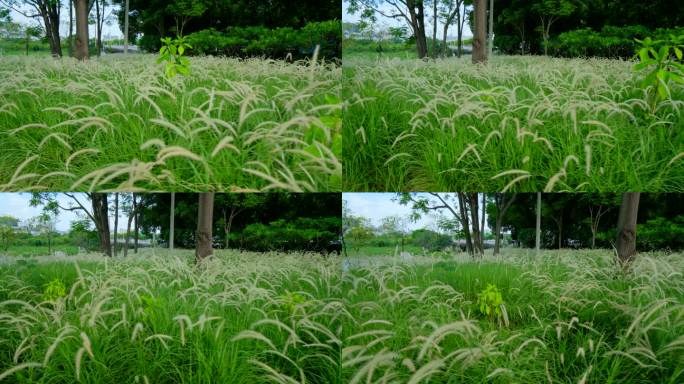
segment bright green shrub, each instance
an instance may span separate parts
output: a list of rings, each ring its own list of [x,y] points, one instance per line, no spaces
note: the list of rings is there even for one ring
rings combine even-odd
[[[502,315],[501,306],[503,303],[502,294],[494,284],[487,284],[487,287],[478,296],[478,304],[480,313],[492,320],[499,319]]]
[[[60,279],[56,278],[46,284],[43,296],[43,299],[47,301],[54,301],[65,296],[66,296],[66,289],[63,282]]]
[[[311,57],[315,50],[316,45],[320,45],[319,57],[333,59],[341,57],[341,23],[337,20],[323,22],[309,23],[301,29],[295,29],[288,27],[269,29],[262,26],[238,27],[230,27],[223,31],[209,29],[196,32],[187,36],[187,42],[194,46],[190,53],[197,54],[204,54],[249,57],[262,56],[276,59],[280,59],[291,56],[293,60]]]

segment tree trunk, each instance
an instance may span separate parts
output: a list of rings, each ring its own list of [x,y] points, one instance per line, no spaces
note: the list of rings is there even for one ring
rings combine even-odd
[[[562,237],[563,221],[562,212],[561,210],[561,215],[558,219],[558,231],[559,229],[558,236],[558,249],[560,250],[562,247]]]
[[[212,255],[213,254],[212,241],[213,208],[214,202],[214,193],[212,192],[199,193],[198,219],[196,239],[196,261],[198,264],[204,259]]]
[[[470,193],[469,196],[470,209],[472,224],[472,237],[474,256],[479,257],[483,256],[483,250],[481,236],[479,228],[478,207],[478,193]]]
[[[542,199],[541,192],[537,192],[537,196],[536,223],[536,238],[535,247],[538,254],[540,250],[541,232],[541,211],[542,203],[541,205]]]
[[[495,203],[497,207],[497,214],[495,228],[495,236],[494,255],[499,254],[500,250],[501,234],[501,230],[503,219],[505,214],[512,204],[518,194],[514,194],[506,201],[505,194],[501,193],[495,195]]]
[[[102,26],[101,22],[104,15],[104,9],[100,10],[100,0],[95,0],[96,14],[96,42],[97,54],[99,58],[101,55],[101,40]]]
[[[418,57],[422,59],[427,56],[427,44],[425,31],[423,1],[421,0],[407,0],[406,2],[410,17],[410,21],[416,40],[416,46]]]
[[[623,193],[617,228],[617,236],[616,247],[618,259],[623,266],[627,266],[633,259],[636,253],[636,241],[637,221],[640,193],[636,192]]]
[[[127,222],[127,226],[125,242],[124,250],[123,255],[124,258],[127,257],[129,245],[130,234],[131,230],[131,226],[133,219],[134,215],[136,214],[135,210],[134,206],[129,214]]]
[[[175,217],[175,192],[171,192],[170,218],[169,244],[169,249],[172,250],[174,249],[174,239],[175,221],[174,223]]]
[[[29,50],[30,36],[28,28],[27,27],[26,33],[26,37],[25,52],[26,56],[30,55],[29,54]]]
[[[133,208],[135,213],[134,218],[134,253],[138,254],[137,253],[138,251],[139,233],[139,216],[140,214],[138,205],[136,203],[136,195],[134,192],[133,197]]]
[[[432,45],[432,57],[435,58],[437,57],[437,25],[438,21],[437,10],[437,5],[438,1],[437,0],[433,0],[433,24]]]
[[[471,238],[470,230],[470,226],[468,216],[467,208],[465,205],[466,198],[464,193],[459,192],[458,195],[460,215],[461,217],[461,223],[466,239],[466,246],[467,252],[471,255],[473,255],[473,246]]]
[[[119,205],[119,193],[115,193],[115,207],[114,228],[113,253],[114,257],[116,257],[118,252],[117,246],[118,244],[118,227]]]
[[[494,6],[494,0],[489,0],[489,7],[488,14],[489,12],[488,34],[488,45],[487,43],[488,51],[488,57],[491,57],[493,53],[493,46],[494,36],[493,32],[494,20],[494,12],[493,14]]]
[[[457,35],[458,45],[458,58],[462,57],[463,51],[463,31],[466,19],[465,15],[466,13],[466,8],[464,4],[463,9],[463,15],[459,9],[458,20],[457,19],[458,27],[458,31]]]
[[[111,250],[110,235],[108,216],[108,212],[107,193],[91,193],[91,200],[94,220],[100,243],[100,250],[108,256],[112,256]]]
[[[87,0],[75,0],[76,20],[76,31],[77,35],[76,46],[76,59],[83,61],[88,60],[89,53],[88,48],[88,43],[89,39],[88,34],[88,7]]]
[[[482,192],[481,218],[481,222],[480,231],[482,242],[481,242],[483,250],[484,250],[484,232],[485,224],[486,204],[486,194]]]
[[[472,61],[474,64],[481,63],[485,63],[487,59],[486,48],[486,0],[475,0],[475,29],[473,39]]]
[[[68,43],[69,54],[71,57],[74,53],[73,38],[73,23],[74,17],[73,6],[73,2],[72,0],[68,0],[69,4],[69,28]]]
[[[39,12],[43,19],[45,30],[51,50],[52,57],[61,57],[62,55],[61,43],[59,34],[60,16],[60,11],[59,2],[55,1],[50,2],[42,1],[37,4]]]
[[[129,5],[129,0],[125,0],[125,14],[124,18],[125,20],[124,25],[125,23],[124,30],[124,54],[128,54],[129,34],[129,14],[130,10]]]

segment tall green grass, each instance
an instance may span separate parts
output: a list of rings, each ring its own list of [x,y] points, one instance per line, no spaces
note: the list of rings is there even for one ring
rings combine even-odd
[[[604,251],[546,251],[538,255],[510,251],[502,258],[494,259],[490,256],[478,263],[463,257],[457,262],[445,262],[440,258],[417,258],[411,263],[401,263],[395,257],[382,262],[352,264],[344,276],[347,325],[342,335],[343,349],[342,356],[343,372],[349,383],[382,382],[491,383],[679,383],[684,377],[684,254],[641,254],[629,272],[623,272],[614,265],[610,254]],[[502,294],[501,316],[492,318],[479,312],[478,294],[493,283]]]
[[[0,265],[0,382],[33,383],[37,382],[66,383],[82,382],[93,383],[210,383],[251,383],[280,381],[286,375],[307,382],[342,383],[339,361],[341,345],[339,341],[340,276],[338,264],[333,260],[325,260],[318,255],[297,255],[218,252],[214,259],[199,267],[194,265],[191,251],[155,254],[153,250],[146,250],[143,256],[125,260],[103,261],[102,256],[75,256],[72,262],[51,262],[44,260],[26,265]],[[65,297],[48,302],[44,294],[46,284],[58,278],[65,286]]]
[[[136,257],[123,260],[84,255],[70,257],[72,262],[36,258],[29,264],[0,264],[0,382],[35,383],[111,382],[250,383],[420,383],[544,382],[679,383],[684,377],[684,254],[641,254],[628,272],[616,267],[607,251],[547,251],[537,254],[508,249],[502,257],[474,261],[466,255],[434,254],[407,259],[375,256],[368,264],[360,258],[343,261],[302,254],[262,254],[219,251],[206,265],[195,267],[190,251],[160,251],[149,248]],[[477,295],[491,283],[502,293],[501,317],[480,314]],[[44,290],[55,278],[65,285],[64,297],[48,301]]]
[[[671,84],[672,99],[661,102],[653,114],[630,62],[598,59],[556,59],[541,57],[495,57],[485,66],[474,66],[466,58],[431,61],[369,60],[346,60],[343,72],[343,95],[347,104],[344,116],[344,189],[357,191],[481,190],[534,191],[624,191],[629,190],[684,191],[684,86]]]
[[[245,60],[203,57],[191,59],[192,75],[168,80],[152,55],[120,56],[116,55],[79,63],[72,59],[30,58],[0,58],[0,77],[7,80],[0,83],[0,190],[113,190],[243,191],[249,190],[332,191],[341,189],[341,103],[339,97],[341,70],[335,66],[314,61],[291,64],[277,61],[254,59]]]

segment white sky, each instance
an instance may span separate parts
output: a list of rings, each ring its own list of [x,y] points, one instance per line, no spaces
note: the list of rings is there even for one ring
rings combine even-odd
[[[106,15],[109,15],[110,25],[106,22],[103,27],[103,39],[107,39],[108,35],[114,38],[123,38],[123,32],[119,29],[118,20],[115,15],[115,11],[119,9],[119,6],[113,6],[109,5],[106,10]],[[68,1],[62,1],[64,2],[60,16],[61,21],[60,26],[60,34],[64,37],[68,36],[69,10]],[[13,21],[25,25],[34,25],[38,24],[43,25],[41,18],[28,18],[13,10],[9,13]],[[35,9],[29,6],[24,6],[19,8],[29,15],[35,13]],[[92,39],[96,34],[96,27],[94,24],[89,26],[89,35]],[[94,5],[93,7],[93,15],[95,14]],[[73,28],[75,34],[75,21]]]
[[[385,27],[394,26],[408,26],[403,18],[397,19],[388,18],[376,13],[378,24]],[[343,0],[342,21],[345,22],[358,22],[360,19],[361,11],[355,14],[348,13],[349,3],[347,0]],[[432,35],[433,22],[432,19],[431,9],[425,9],[426,14],[425,21],[427,34]],[[379,7],[387,14],[393,13],[396,9],[392,6],[387,4],[383,4]],[[463,38],[468,38],[472,37],[472,33],[467,21],[464,26],[463,34]],[[453,37],[457,35],[455,23],[454,24],[449,26],[448,36]],[[438,34],[440,40],[443,32],[443,23],[438,22]]]
[[[42,206],[32,207],[29,204],[31,197],[31,193],[0,193],[0,216],[8,215],[24,221],[41,214],[42,210]],[[77,211],[68,211],[60,210],[57,217],[56,228],[58,232],[67,232],[72,221],[79,219]],[[58,194],[57,199],[62,206],[67,207],[75,204],[72,199],[62,194]],[[119,232],[125,232],[128,217],[120,213],[119,218]],[[75,194],[84,206],[90,209],[90,202],[84,194]],[[110,214],[110,229],[113,230],[114,217]],[[113,207],[113,195],[109,200],[110,207]]]
[[[353,215],[369,218],[374,226],[381,225],[381,220],[385,217],[398,215],[407,216],[412,213],[411,204],[404,206],[392,200],[396,197],[396,193],[343,193],[342,197],[346,202]],[[425,228],[438,231],[436,224],[439,216],[434,213],[427,215],[422,215],[420,220],[409,225],[410,230]],[[428,195],[419,193],[416,197],[426,196]],[[489,232],[488,226],[485,226],[485,232]],[[451,218],[447,215],[444,216]]]

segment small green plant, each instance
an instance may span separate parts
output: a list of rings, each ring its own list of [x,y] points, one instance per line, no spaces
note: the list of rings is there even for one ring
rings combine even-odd
[[[478,301],[479,309],[480,313],[486,316],[491,320],[497,319],[502,316],[501,308],[500,307],[503,303],[502,294],[494,284],[488,284],[486,289],[483,290],[478,296]]]
[[[298,306],[303,305],[307,301],[305,297],[295,292],[291,292],[286,290],[284,294],[280,297],[283,301],[283,306],[287,311],[288,313],[293,314]]]
[[[186,43],[184,37],[179,36],[174,39],[168,37],[160,39],[163,44],[160,50],[160,55],[156,62],[161,63],[165,62],[165,74],[167,78],[172,78],[179,74],[186,76],[190,74],[190,62],[188,58],[184,56],[185,50],[192,47],[190,44]]]
[[[65,286],[61,280],[56,278],[45,285],[45,289],[43,295],[43,299],[47,301],[55,301],[60,298],[66,296],[66,290]]]
[[[683,61],[684,39],[684,35],[679,36],[671,35],[668,40],[654,40],[648,37],[643,40],[634,39],[641,45],[638,50],[635,56],[639,58],[639,63],[635,64],[633,68],[636,71],[647,73],[641,84],[642,88],[650,88],[649,100],[654,107],[660,101],[670,98],[670,90],[669,86],[670,80],[684,85],[684,66]]]

